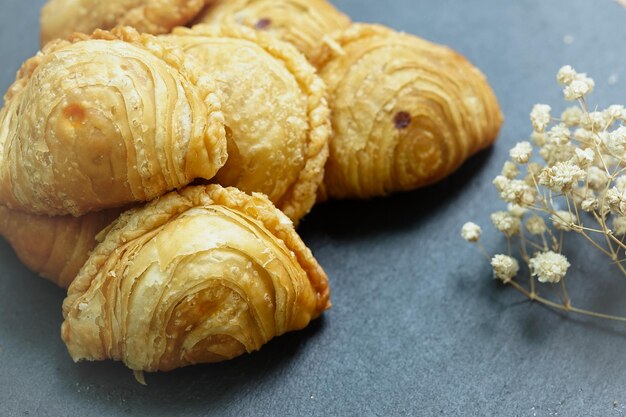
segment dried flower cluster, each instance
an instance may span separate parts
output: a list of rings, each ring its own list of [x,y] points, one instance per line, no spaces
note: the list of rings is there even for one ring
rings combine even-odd
[[[471,222],[462,227],[462,237],[469,242],[476,244],[490,261],[495,278],[512,286],[530,298],[555,308],[611,319],[626,320],[625,318],[585,310],[572,306],[566,287],[566,276],[571,265],[563,252],[566,233],[575,233],[584,237],[589,244],[605,255],[626,276],[626,245],[624,241],[626,234],[626,109],[620,105],[614,105],[602,110],[590,110],[586,99],[595,87],[594,81],[585,74],[576,72],[571,66],[564,66],[558,71],[557,80],[562,86],[565,101],[574,101],[577,105],[567,108],[558,118],[548,104],[536,104],[529,115],[534,130],[529,141],[520,141],[510,151],[510,161],[505,162],[501,174],[492,181],[501,199],[508,204],[507,210],[493,213],[491,219],[494,227],[506,237],[508,244],[507,252],[490,257],[480,243],[481,227]],[[557,302],[540,294],[541,285],[557,285]],[[528,272],[528,284],[519,279],[520,269],[519,260],[526,264]]]

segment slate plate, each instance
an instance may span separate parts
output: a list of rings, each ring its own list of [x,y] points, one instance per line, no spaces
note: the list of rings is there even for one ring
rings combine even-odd
[[[497,174],[510,146],[530,133],[528,113],[534,102],[560,103],[560,92],[553,79],[558,67],[567,63],[591,74],[598,81],[594,99],[601,104],[626,103],[626,11],[612,0],[436,0],[336,0],[336,4],[359,21],[377,21],[449,45],[466,55],[488,75],[500,99],[507,119],[498,146],[474,159],[448,181],[428,189],[369,202],[342,202],[318,206],[300,230],[332,279],[334,308],[305,331],[279,338],[259,352],[231,362],[148,376],[148,387],[139,386],[124,367],[116,363],[72,364],[59,337],[63,292],[25,270],[6,243],[0,243],[0,416],[176,416],[382,415],[623,416],[626,399],[625,343],[626,325],[562,315],[525,301],[515,291],[496,285],[485,262],[457,236],[459,228],[469,218],[488,225],[488,212],[497,207],[489,180]],[[36,52],[38,43],[38,11],[44,0],[0,0],[0,91],[5,91],[22,61]],[[604,265],[595,253],[571,247],[578,255],[572,273],[577,304],[625,314],[626,279]],[[503,242],[492,232],[485,243],[492,251]]]

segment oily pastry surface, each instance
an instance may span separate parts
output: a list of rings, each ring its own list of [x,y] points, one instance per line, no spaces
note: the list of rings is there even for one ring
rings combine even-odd
[[[53,39],[65,38],[76,32],[89,34],[98,29],[109,30],[117,26],[130,26],[135,28],[140,32],[155,34],[169,33],[174,27],[188,23],[205,7],[205,0],[58,0],[49,0],[42,10],[41,15],[41,40],[42,46]]]
[[[461,55],[448,48],[377,25],[357,24],[342,32],[322,47],[313,61],[328,86],[333,128],[330,151],[321,198],[366,198],[415,188],[436,182],[454,171],[470,156],[491,144],[496,138],[503,120],[497,100],[484,75]]]
[[[330,3],[326,0],[216,0],[212,6],[207,7],[197,22],[215,24],[227,24],[238,23],[262,31],[266,31],[285,41],[292,43],[306,56],[310,58],[326,35],[349,26],[350,18],[340,12]]]
[[[330,120],[325,85],[315,73],[315,69],[293,47],[266,34],[258,33],[241,26],[210,27],[205,25],[198,25],[192,29],[180,28],[162,38],[181,47],[187,56],[194,57],[200,70],[210,74],[216,80],[229,137],[229,158],[215,179],[220,185],[233,186],[247,192],[263,192],[295,222],[309,212],[315,202],[317,190],[323,179],[323,171],[328,155],[328,139],[330,135]]]
[[[100,212],[90,213],[77,218],[72,216],[60,216],[54,217],[38,215],[11,210],[0,206],[0,233],[11,245],[20,259],[28,268],[63,288],[67,288],[74,279],[88,258],[90,253],[97,246],[96,236],[116,219],[123,210],[119,209],[111,209]]]
[[[74,361],[112,359],[122,361],[132,370],[163,371],[198,363],[222,361],[257,349],[274,337],[305,326],[329,307],[329,289],[326,275],[293,229],[293,223],[261,194],[248,195],[236,189],[212,185],[191,187],[167,195],[141,208],[124,213],[112,226],[103,241],[95,250],[69,289],[63,308],[62,336]]]
[[[81,37],[49,44],[40,54],[25,63],[5,98],[5,105],[0,114],[0,203],[10,208],[48,215],[75,215],[152,199],[170,190],[184,186],[197,178],[211,179],[227,159],[226,143],[223,117],[212,80],[196,76],[190,59],[185,60],[173,49],[150,35],[139,35],[132,29],[118,29],[113,33],[98,31],[91,37]]]

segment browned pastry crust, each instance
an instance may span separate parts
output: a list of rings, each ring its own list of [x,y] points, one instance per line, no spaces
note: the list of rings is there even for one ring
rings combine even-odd
[[[78,218],[71,216],[61,216],[55,217],[43,216],[10,210],[5,207],[0,206],[0,233],[11,245],[20,259],[28,268],[63,288],[68,288],[88,258],[90,253],[97,246],[96,236],[114,221],[123,210],[119,209],[112,209],[88,214]]]
[[[467,158],[493,143],[497,136],[503,119],[497,100],[484,75],[461,55],[448,48],[377,25],[356,24],[326,42],[313,60],[328,87],[332,118],[333,136],[330,143],[330,154],[320,198],[366,198],[406,190],[410,190],[439,181],[457,169]]]
[[[53,39],[66,38],[75,32],[88,34],[97,29],[109,30],[119,26],[130,26],[143,33],[158,34],[169,33],[174,27],[186,24],[196,17],[206,4],[210,4],[213,0],[65,0],[49,0],[42,10],[41,15],[41,40],[42,46]]]
[[[327,277],[296,233],[290,220],[262,194],[248,195],[236,189],[212,185],[192,187],[169,194],[141,208],[126,212],[113,224],[104,240],[95,250],[69,289],[63,308],[64,318],[62,336],[74,360],[121,360],[134,371],[165,371],[193,364],[226,360],[258,349],[275,336],[304,327],[330,306]]]
[[[191,60],[182,58],[179,51],[150,35],[141,35],[128,27],[111,32],[97,31],[91,36],[76,36],[70,40],[50,43],[40,54],[25,63],[5,98],[6,102],[0,114],[0,203],[10,208],[46,215],[75,215],[152,199],[170,190],[187,185],[196,178],[211,179],[223,165],[227,158],[224,122],[213,81],[205,76],[198,76]]]
[[[187,55],[196,59],[198,68],[216,79],[229,136],[229,159],[214,180],[225,186],[234,186],[246,192],[262,192],[295,222],[308,213],[315,203],[317,190],[323,180],[325,163],[328,157],[328,139],[330,135],[330,118],[324,82],[316,75],[315,70],[294,47],[270,36],[239,25],[222,27],[199,25],[192,29],[180,28],[162,38],[181,47]]]
[[[262,31],[266,31],[283,40],[292,43],[309,59],[316,50],[324,37],[332,32],[346,28],[350,25],[350,19],[326,0],[216,0],[214,5],[208,6],[199,18],[197,23],[222,24],[238,23]]]

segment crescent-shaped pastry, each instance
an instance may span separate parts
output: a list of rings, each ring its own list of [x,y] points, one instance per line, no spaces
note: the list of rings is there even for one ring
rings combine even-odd
[[[92,37],[77,37],[70,42],[62,41],[48,44],[43,52],[25,63],[5,98],[5,106],[0,114],[0,203],[10,208],[40,214],[77,216],[89,212],[155,198],[171,190],[185,186],[197,178],[211,179],[223,165],[227,157],[224,121],[214,83],[207,76],[198,77],[190,59],[185,59],[174,49],[151,35],[141,35],[127,27],[110,32],[96,31]]]
[[[41,40],[42,46],[53,39],[65,38],[76,32],[89,34],[97,29],[110,30],[117,26],[130,26],[135,28],[140,32],[155,34],[169,33],[174,27],[186,24],[197,16],[211,0],[156,0],[49,0],[42,9],[41,16]]]
[[[255,29],[269,32],[283,40],[292,43],[308,58],[315,52],[325,36],[335,31],[347,28],[350,24],[351,20],[326,0],[216,0],[212,6],[207,7],[198,20],[199,23],[220,24],[227,24],[238,23]]]
[[[330,119],[325,86],[313,68],[295,48],[266,34],[258,33],[242,26],[220,27],[198,25],[192,29],[180,28],[162,38],[174,43],[197,61],[198,67],[217,80],[229,139],[228,160],[214,180],[223,186],[234,186],[246,192],[262,192],[295,222],[309,212],[315,203],[317,190],[323,180],[324,166],[328,157],[328,139],[330,135]]]
[[[365,198],[384,195],[398,191],[410,190],[436,182],[456,170],[467,158],[491,144],[496,139],[503,119],[497,100],[484,75],[459,54],[448,48],[377,25],[355,24],[324,46],[313,61],[328,86],[332,118],[333,134],[330,144],[330,154],[320,198]]]
[[[63,288],[67,288],[75,278],[97,244],[96,236],[108,226],[122,213],[123,209],[111,209],[100,212],[90,213],[77,218],[72,216],[58,216],[54,217],[38,215],[11,210],[0,206],[0,233],[11,245],[20,259],[28,268]]]
[[[124,213],[111,227],[103,242],[97,247],[69,289],[63,308],[62,336],[74,361],[116,359],[136,371],[165,371],[193,364],[222,361],[257,350],[275,336],[303,328],[330,306],[327,277],[295,231],[292,222],[262,194],[248,195],[236,189],[212,185],[192,187],[169,194],[141,208]]]

